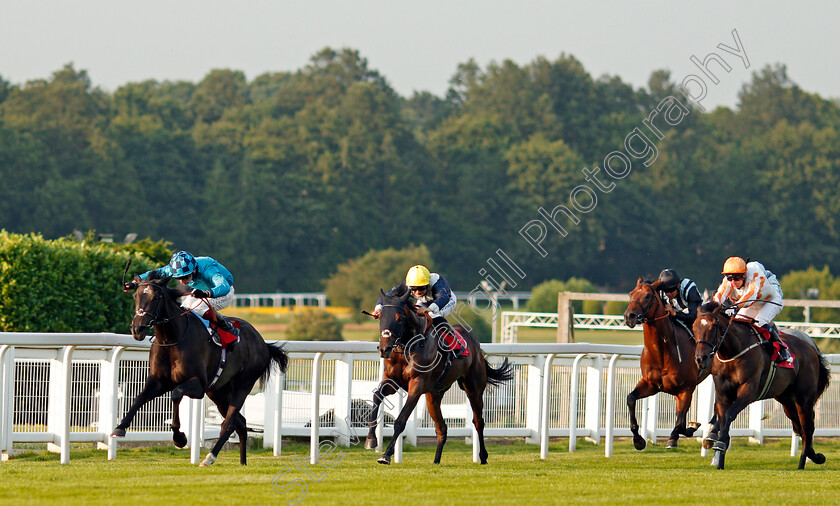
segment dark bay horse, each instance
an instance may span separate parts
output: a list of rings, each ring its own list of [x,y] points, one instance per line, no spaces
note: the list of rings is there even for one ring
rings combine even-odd
[[[695,351],[695,341],[683,326],[672,322],[668,308],[658,293],[659,281],[646,282],[639,278],[636,286],[630,293],[630,303],[624,314],[625,324],[632,329],[639,323],[644,323],[644,347],[640,362],[642,377],[627,399],[634,445],[637,450],[643,450],[646,446],[646,440],[639,435],[635,408],[637,400],[651,396],[661,391],[673,395],[677,406],[677,417],[675,426],[670,435],[667,448],[677,447],[680,435],[688,437],[693,435],[700,424],[686,425],[686,418],[696,386],[708,376],[709,371],[700,371],[694,359]]]
[[[440,463],[442,450],[447,438],[447,427],[441,412],[441,399],[454,382],[466,393],[474,414],[473,422],[478,435],[480,448],[479,455],[481,464],[486,464],[488,456],[484,441],[483,394],[487,384],[498,385],[513,378],[512,368],[507,359],[497,368],[493,368],[486,360],[474,335],[460,325],[453,326],[467,341],[470,353],[469,357],[453,360],[450,368],[446,370],[446,357],[438,349],[437,331],[431,324],[431,319],[418,315],[409,301],[410,291],[402,296],[388,296],[381,291],[383,304],[380,319],[380,340],[378,349],[385,360],[384,378],[374,393],[373,405],[368,420],[370,431],[364,447],[372,450],[378,445],[375,433],[377,416],[382,399],[401,388],[407,392],[407,399],[403,408],[394,422],[394,436],[386,451],[377,461],[382,464],[390,464],[396,442],[403,430],[421,395],[425,394],[429,413],[435,424],[437,444],[434,463]]]
[[[186,436],[180,431],[179,404],[184,396],[200,399],[206,394],[215,403],[224,419],[218,441],[200,465],[204,467],[212,464],[234,429],[239,437],[241,464],[246,464],[246,450],[247,432],[246,421],[240,412],[244,402],[258,379],[267,380],[275,364],[284,373],[288,362],[288,356],[279,345],[266,343],[258,332],[244,320],[232,318],[240,324],[240,342],[232,353],[227,354],[226,364],[220,376],[216,378],[222,354],[222,349],[211,342],[205,326],[195,314],[182,308],[176,300],[184,293],[166,287],[170,278],[152,279],[151,275],[146,281],[135,277],[138,286],[134,294],[135,314],[131,324],[132,335],[140,342],[144,339],[149,328],[154,327],[155,339],[150,350],[150,371],[144,387],[122,420],[113,431],[111,437],[123,437],[137,412],[147,402],[169,391],[174,404],[172,424],[173,441],[178,448],[184,447],[187,442]]]
[[[782,404],[785,413],[792,423],[794,432],[802,438],[803,446],[798,468],[803,470],[807,457],[817,464],[825,463],[825,456],[813,450],[814,406],[829,384],[830,374],[825,359],[811,338],[802,332],[789,329],[780,329],[780,336],[795,357],[793,369],[776,367],[769,352],[749,322],[726,316],[717,303],[709,302],[702,306],[693,327],[697,337],[696,362],[701,369],[712,373],[715,384],[715,410],[717,418],[703,446],[716,450],[717,469],[724,469],[725,454],[730,442],[730,425],[741,411],[756,400],[774,398]]]

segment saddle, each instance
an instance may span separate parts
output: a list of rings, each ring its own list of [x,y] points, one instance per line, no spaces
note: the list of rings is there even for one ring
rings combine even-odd
[[[771,362],[778,367],[783,368],[793,369],[796,358],[791,348],[788,346],[788,351],[793,359],[792,361],[778,362],[777,361],[781,344],[777,342],[772,342]],[[769,330],[763,327],[760,327],[753,322],[751,322],[752,328],[756,335],[765,342],[769,342],[771,338]]]

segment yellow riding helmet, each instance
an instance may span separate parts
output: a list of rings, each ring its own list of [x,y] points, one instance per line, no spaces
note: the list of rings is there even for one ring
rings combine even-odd
[[[428,286],[430,282],[430,271],[425,267],[421,265],[416,265],[410,268],[406,276],[406,285],[409,287]]]
[[[745,261],[739,257],[729,257],[726,261],[723,267],[722,274],[745,274],[747,269]]]

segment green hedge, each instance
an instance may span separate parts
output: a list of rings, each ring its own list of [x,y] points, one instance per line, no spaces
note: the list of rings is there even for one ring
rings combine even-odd
[[[339,341],[343,340],[342,333],[343,326],[337,317],[326,311],[321,309],[302,308],[294,311],[290,324],[284,336],[286,340],[309,341]]]
[[[141,254],[133,254],[103,243],[78,242],[67,238],[49,242],[38,235],[18,235],[0,231],[0,331],[43,332],[128,332],[134,310],[132,298],[122,292],[121,279],[126,262],[130,255],[133,260],[129,276],[158,266]]]
[[[584,293],[597,293],[598,291],[594,284],[585,279],[573,277],[564,282],[559,280],[548,280],[535,286],[532,290],[532,295],[527,305],[527,310],[533,312],[558,312],[558,292],[566,291]],[[600,314],[604,311],[602,301],[572,301],[575,314]]]

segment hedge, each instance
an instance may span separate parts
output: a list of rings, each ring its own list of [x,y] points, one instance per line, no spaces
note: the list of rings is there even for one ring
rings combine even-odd
[[[121,280],[126,262],[132,257],[130,275],[158,267],[141,253],[130,253],[105,243],[79,242],[65,238],[51,241],[35,234],[21,235],[0,231],[0,331],[39,332],[128,332],[134,311],[132,298],[122,292]]]

